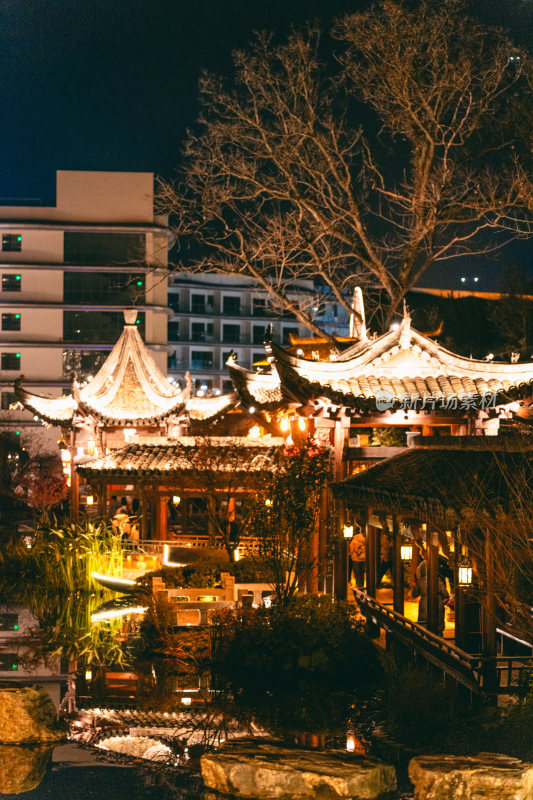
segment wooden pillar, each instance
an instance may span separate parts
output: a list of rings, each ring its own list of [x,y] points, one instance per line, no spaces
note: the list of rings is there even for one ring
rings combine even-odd
[[[157,496],[157,518],[156,539],[163,540],[167,540],[167,502],[168,498],[165,496]]]
[[[70,502],[70,518],[71,522],[77,522],[79,519],[79,477],[72,458],[70,462],[71,468]]]
[[[335,583],[335,594],[337,598],[344,600],[347,598],[348,578],[348,548],[346,540],[342,538],[338,551],[335,557],[334,567],[335,571],[334,581]],[[337,516],[339,529],[342,534],[346,518],[346,510],[343,501],[341,500],[337,502]]]
[[[485,659],[483,671],[483,687],[485,691],[492,692],[496,691],[497,685],[497,675],[495,658],[497,653],[496,614],[496,605],[494,589],[494,572],[493,553],[490,532],[485,530],[485,587],[482,596],[481,612],[482,632],[482,655]]]
[[[317,595],[319,592],[319,549],[320,527],[320,515],[318,515],[316,521],[315,526],[310,544],[309,556],[311,567],[307,579],[307,589],[308,593]],[[345,589],[344,600],[346,597],[346,587]]]
[[[393,588],[393,609],[400,614],[404,615],[404,576],[403,563],[401,557],[401,539],[399,519],[397,515],[393,514],[392,539],[392,566]]]
[[[454,550],[454,601],[455,607],[454,611],[455,625],[455,643],[458,648],[466,650],[466,628],[465,605],[465,591],[463,587],[459,586],[458,579],[458,568],[462,552],[462,546],[456,534]]]
[[[327,587],[326,562],[327,536],[328,504],[328,494],[330,490],[324,488],[321,493],[320,506],[319,539],[319,550],[318,557],[319,561],[318,566],[319,574],[323,575],[323,583],[322,590],[325,594],[328,590]]]
[[[140,514],[140,539],[148,539],[148,521],[147,516],[148,510],[147,503],[146,488],[144,483],[139,483],[139,498],[140,506],[139,510]]]
[[[378,561],[378,530],[366,521],[366,590],[368,595],[374,598],[376,597]]]
[[[98,489],[98,513],[100,518],[106,518],[107,514],[107,482],[104,480],[99,482]]]
[[[438,557],[439,553],[438,534],[427,531],[427,620],[427,626],[429,630],[436,634],[440,634],[439,611],[439,564]]]

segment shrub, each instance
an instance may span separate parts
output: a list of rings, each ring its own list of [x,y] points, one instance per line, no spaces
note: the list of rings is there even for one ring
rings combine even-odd
[[[330,683],[340,691],[346,691],[376,679],[380,671],[375,648],[355,618],[354,608],[345,603],[331,603],[331,597],[297,596],[288,606],[244,610],[220,615],[214,629],[213,661],[216,670],[230,682],[236,690],[255,688],[259,682],[263,690],[274,690],[309,682]]]

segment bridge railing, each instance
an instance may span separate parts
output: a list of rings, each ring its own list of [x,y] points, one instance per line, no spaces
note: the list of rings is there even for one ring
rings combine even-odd
[[[432,663],[476,693],[520,694],[527,692],[529,679],[533,666],[533,656],[498,656],[490,658],[468,653],[417,623],[407,618],[358,589],[353,589],[354,596],[368,620],[390,632],[400,640],[412,647]]]

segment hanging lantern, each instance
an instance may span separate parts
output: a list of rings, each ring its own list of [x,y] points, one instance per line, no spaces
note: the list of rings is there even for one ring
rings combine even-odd
[[[354,530],[354,526],[345,524],[343,527],[343,535],[345,539],[351,539],[353,536]]]
[[[175,495],[172,497],[172,501],[174,505],[178,505],[181,501],[181,497],[177,495]]]
[[[460,587],[468,587],[472,585],[473,579],[473,571],[471,563],[469,559],[464,555],[460,560],[458,566],[458,578],[457,582]]]
[[[87,454],[92,455],[95,453],[96,445],[96,441],[92,439],[88,439],[86,448],[87,450]]]
[[[413,545],[409,543],[405,543],[401,545],[401,560],[407,562],[412,560],[413,554]]]
[[[304,417],[298,417],[298,427],[300,431],[305,431],[306,427],[306,421]]]
[[[290,425],[289,420],[285,417],[283,417],[280,422],[280,427],[281,431],[285,432],[289,431],[290,427]]]
[[[89,506],[94,504],[94,496],[92,495],[88,495],[86,498],[86,504]]]

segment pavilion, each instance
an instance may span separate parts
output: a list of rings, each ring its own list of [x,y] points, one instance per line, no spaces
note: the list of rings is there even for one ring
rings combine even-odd
[[[192,397],[190,376],[185,376],[185,388],[169,382],[156,365],[140,335],[136,324],[137,314],[136,309],[127,309],[124,313],[125,323],[123,332],[101,368],[91,381],[82,386],[74,379],[70,394],[62,397],[45,397],[25,391],[21,378],[15,385],[16,395],[20,403],[47,425],[57,426],[61,431],[60,445],[64,472],[71,485],[71,511],[73,518],[77,518],[79,499],[77,467],[140,439],[161,441],[161,437],[175,438],[195,430],[210,428],[225,412],[234,408],[238,403],[234,393],[213,397]]]
[[[337,483],[332,490],[345,507],[348,521],[353,525],[360,524],[366,533],[366,589],[354,590],[358,603],[369,620],[422,655],[472,689],[492,693],[525,690],[527,670],[532,666],[533,549],[530,535],[531,487],[533,483],[533,442],[521,437],[479,439],[475,449],[458,441],[458,447],[408,449],[362,472]],[[426,560],[427,578],[427,623],[421,626],[406,616],[404,605],[423,551]],[[449,559],[449,583],[454,596],[454,639],[442,638],[439,620],[439,579],[443,580],[442,557]],[[392,539],[392,598],[379,591],[380,536],[384,530]]]

